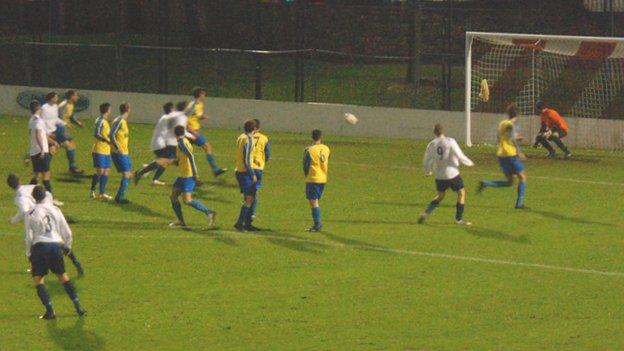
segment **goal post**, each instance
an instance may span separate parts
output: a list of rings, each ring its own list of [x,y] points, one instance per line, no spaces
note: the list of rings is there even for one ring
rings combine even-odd
[[[521,129],[525,137],[533,137],[539,128],[539,118],[535,112],[536,101],[544,101],[546,105],[559,111],[572,124],[568,139],[573,146],[609,149],[624,149],[624,38],[503,33],[467,32],[465,44],[465,112],[466,144],[496,142],[495,122],[502,118],[508,104],[515,103],[521,116]]]

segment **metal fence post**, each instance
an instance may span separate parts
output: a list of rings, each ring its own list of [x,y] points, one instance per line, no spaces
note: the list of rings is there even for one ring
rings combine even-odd
[[[125,86],[124,82],[125,83],[123,74],[122,69],[123,65],[122,60],[122,47],[118,42],[115,47],[115,67],[116,85],[118,90],[120,91],[124,91]]]
[[[259,54],[254,54],[255,68],[255,99],[257,100],[261,100],[262,98],[262,60]]]
[[[408,7],[410,28],[409,53],[410,58],[408,64],[406,82],[414,85],[415,92],[418,93],[420,80],[420,56],[419,54],[421,46],[421,20],[422,10],[420,0],[411,0]]]

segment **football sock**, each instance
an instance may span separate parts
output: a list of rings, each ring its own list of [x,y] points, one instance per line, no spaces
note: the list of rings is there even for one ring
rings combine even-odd
[[[251,208],[247,206],[247,204],[246,203],[241,206],[239,217],[236,224],[237,226],[241,226],[246,225],[246,221],[248,220],[250,211],[251,211]]]
[[[120,186],[116,195],[116,196],[115,200],[118,201],[125,199],[125,194],[130,182],[129,178],[123,177],[122,178],[120,184]]]
[[[37,293],[42,303],[45,307],[47,311],[51,312],[52,310],[52,306],[48,292],[44,284],[38,284],[36,287]]]
[[[485,180],[481,183],[486,187],[498,188],[501,187],[509,187],[510,185],[508,181],[493,181]]]
[[[153,181],[157,180],[161,177],[165,170],[165,167],[159,166],[158,166],[153,177]]]
[[[109,178],[108,175],[102,175],[100,176],[99,187],[99,193],[101,194],[105,194],[106,192],[106,187],[108,179]]]
[[[172,206],[177,218],[178,218],[179,222],[184,223],[184,219],[183,216],[180,202],[176,200],[172,200],[171,202]]]
[[[48,192],[52,193],[52,189],[51,185],[50,180],[43,180],[43,185]]]
[[[464,208],[464,204],[457,203],[456,206],[456,212],[455,219],[458,221],[462,219],[463,218]]]
[[[100,179],[100,177],[96,172],[94,175],[93,173],[91,187],[91,191],[95,191],[96,190],[96,186],[98,183]]]
[[[213,173],[216,173],[220,169],[216,162],[216,161],[213,155],[211,154],[206,154],[207,161],[208,161],[211,167]]]
[[[186,204],[206,214],[208,214],[210,211],[203,203],[197,200],[194,199],[190,202]]]
[[[71,281],[68,281],[64,283],[63,282],[63,286],[70,299],[76,303],[78,301],[78,297],[74,286]]]
[[[66,153],[69,165],[69,169],[72,170],[76,169],[75,154],[75,150],[68,150],[70,149],[66,150]]]
[[[145,174],[159,167],[158,163],[155,161],[153,161],[143,168],[138,171],[137,172],[136,176],[140,178],[141,177]]]
[[[38,179],[37,177],[33,177],[32,179],[31,177],[30,184],[32,185],[36,185],[38,183]]]
[[[439,205],[439,201],[435,200],[434,200],[432,201],[431,201],[425,211],[428,214],[432,213],[437,206]]]
[[[516,207],[520,207],[523,205],[523,201],[526,188],[526,182],[521,181],[518,185],[517,192],[517,196]]]
[[[320,228],[321,226],[321,211],[320,207],[313,207],[311,211],[312,212],[312,216],[315,228]]]
[[[257,194],[255,198],[254,196],[254,200],[251,207],[251,213],[250,213],[252,216],[256,214],[256,210],[258,201]]]

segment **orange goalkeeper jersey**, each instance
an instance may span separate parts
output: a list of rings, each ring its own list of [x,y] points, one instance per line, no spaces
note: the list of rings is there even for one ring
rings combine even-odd
[[[569,128],[567,123],[563,117],[554,109],[547,108],[542,111],[541,116],[541,121],[542,125],[548,127],[549,129],[553,129],[555,127],[567,133],[569,132]]]

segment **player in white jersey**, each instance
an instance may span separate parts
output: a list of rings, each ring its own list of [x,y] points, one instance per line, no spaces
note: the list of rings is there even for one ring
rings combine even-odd
[[[163,107],[164,114],[157,122],[152,135],[152,139],[150,147],[156,156],[155,160],[144,166],[134,174],[134,183],[138,184],[142,177],[151,171],[156,170],[152,179],[152,185],[165,185],[165,183],[159,180],[164,172],[166,167],[173,163],[176,157],[176,148],[177,142],[173,132],[174,124],[176,116],[173,111],[173,102],[168,102]]]
[[[38,295],[47,312],[39,318],[46,319],[54,319],[55,315],[47,289],[43,279],[50,269],[57,277],[75,306],[76,313],[80,316],[85,314],[75,289],[65,270],[63,255],[63,246],[71,251],[72,241],[72,233],[64,217],[59,208],[45,203],[46,192],[42,186],[35,186],[32,195],[36,202],[35,206],[25,217],[26,232],[25,237],[26,254],[31,262],[31,272]]]
[[[52,192],[50,180],[51,177],[50,168],[51,157],[49,144],[55,145],[56,143],[48,138],[46,131],[46,126],[44,120],[40,117],[42,112],[38,101],[34,100],[30,103],[29,107],[32,114],[28,124],[30,140],[29,154],[33,169],[33,177],[31,180],[31,184],[37,184],[40,177],[47,191]]]
[[[15,224],[23,220],[26,215],[35,207],[36,202],[32,195],[35,185],[21,185],[19,179],[15,174],[10,174],[7,178],[7,185],[15,191],[14,203],[19,211],[10,219],[10,224]],[[77,270],[79,276],[85,275],[81,264],[72,251],[67,248],[64,252],[72,261]],[[55,202],[51,193],[46,190],[45,197],[41,203],[54,206]]]
[[[464,225],[471,225],[471,223],[463,219],[463,216],[466,194],[463,182],[459,170],[460,164],[473,167],[474,163],[469,158],[465,156],[458,144],[453,138],[447,137],[443,134],[443,128],[440,124],[436,124],[434,128],[434,133],[436,137],[428,144],[423,161],[423,166],[426,174],[430,175],[435,172],[437,195],[430,203],[425,211],[420,216],[418,222],[422,224],[426,219],[441,202],[445,196],[446,190],[450,188],[458,194],[456,206],[456,211],[455,220],[457,224]]]

